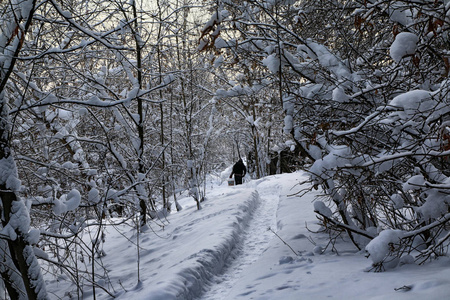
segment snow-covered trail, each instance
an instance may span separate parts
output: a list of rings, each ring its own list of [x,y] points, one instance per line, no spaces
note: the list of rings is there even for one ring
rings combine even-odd
[[[307,173],[299,172],[270,176],[235,187],[228,187],[226,181],[229,173],[228,169],[220,180],[211,180],[207,200],[202,203],[202,210],[197,210],[194,201],[189,197],[178,199],[184,210],[171,213],[160,227],[153,223],[153,229],[140,234],[139,257],[136,245],[136,231],[132,224],[123,224],[105,227],[106,239],[102,248],[106,254],[101,261],[105,269],[96,268],[99,284],[111,293],[97,287],[95,299],[110,300],[112,292],[117,300],[190,300],[194,299],[209,300],[231,299],[236,300],[258,299],[263,300],[281,299],[285,300],[370,299],[447,300],[450,293],[450,257],[443,257],[425,266],[408,264],[391,271],[382,273],[364,272],[370,264],[363,251],[358,251],[345,236],[337,238],[333,246],[327,247],[330,235],[320,231],[321,226],[316,217],[313,203],[322,190],[310,190]],[[48,271],[46,277],[50,300],[69,300],[78,294],[77,287],[68,275],[61,274],[56,278]],[[92,286],[89,280],[80,281],[84,300],[94,299]],[[398,291],[403,286],[413,287],[410,291]],[[268,231],[270,226],[279,237]],[[318,246],[326,251],[317,252]],[[140,272],[140,282],[137,276],[138,267]]]
[[[275,236],[268,228],[276,229],[276,213],[280,198],[281,186],[266,179],[262,179],[248,183],[249,187],[256,189],[258,192],[260,203],[251,220],[242,238],[242,244],[238,246],[236,253],[226,264],[222,274],[214,277],[211,281],[211,285],[207,291],[202,295],[201,300],[215,300],[228,299],[227,295],[236,282],[240,279],[242,272],[248,267],[254,263],[267,248],[270,240]]]

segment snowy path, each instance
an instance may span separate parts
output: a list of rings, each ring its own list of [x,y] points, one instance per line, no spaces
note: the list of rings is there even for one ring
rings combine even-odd
[[[276,214],[280,196],[281,188],[279,185],[269,182],[271,181],[261,180],[249,183],[258,191],[261,203],[249,224],[242,239],[243,241],[234,257],[226,265],[222,274],[212,279],[212,286],[202,295],[201,300],[215,300],[228,299],[227,294],[234,285],[240,278],[243,271],[259,259],[261,254],[267,249],[269,242],[274,236],[272,232],[268,230],[269,227],[275,230],[276,226]]]
[[[295,300],[360,299],[381,300],[390,299],[437,300],[448,299],[450,292],[450,257],[443,257],[424,266],[412,264],[401,266],[397,269],[382,273],[364,272],[370,264],[363,251],[357,251],[345,237],[336,239],[335,247],[337,253],[330,247],[326,248],[330,237],[325,233],[315,233],[320,227],[313,209],[313,200],[322,192],[313,190],[299,197],[289,196],[310,187],[305,182],[307,175],[301,172],[270,176],[231,188],[225,183],[230,171],[226,171],[221,185],[212,185],[201,210],[197,210],[194,201],[188,197],[179,199],[184,209],[170,214],[163,227],[152,226],[155,232],[149,231],[141,235],[140,248],[140,283],[137,279],[137,247],[132,241],[136,240],[135,229],[127,224],[105,228],[106,238],[103,249],[107,255],[101,259],[107,271],[107,281],[98,281],[114,295],[116,300],[193,300],[226,300],[272,299]],[[51,294],[49,300],[71,300],[77,293],[77,287],[69,277],[62,274],[56,280],[47,273],[47,286]],[[93,291],[90,281],[80,282],[83,289],[83,299],[91,300]],[[111,300],[111,295],[98,288],[95,292],[97,300]],[[397,290],[403,286],[413,287],[410,291]],[[318,253],[313,249],[320,245],[325,251]],[[103,276],[102,270],[97,267],[97,276]],[[268,231],[268,227],[272,228],[280,238]]]

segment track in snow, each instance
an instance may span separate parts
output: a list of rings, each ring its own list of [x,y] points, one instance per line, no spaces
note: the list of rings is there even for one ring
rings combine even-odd
[[[280,196],[281,187],[277,185],[271,184],[269,180],[262,180],[249,183],[249,185],[254,185],[259,195],[261,204],[254,213],[252,218],[245,232],[238,250],[232,260],[227,262],[223,273],[214,277],[211,281],[212,283],[208,290],[199,298],[202,300],[216,300],[227,299],[228,293],[235,283],[240,279],[242,271],[254,263],[267,248],[270,240],[274,237],[273,233],[268,230],[268,227],[276,229],[276,214]]]

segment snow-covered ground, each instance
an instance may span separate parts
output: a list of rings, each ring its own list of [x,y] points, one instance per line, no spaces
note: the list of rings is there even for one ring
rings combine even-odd
[[[277,175],[249,181],[240,186],[229,187],[226,183],[226,173],[208,184],[207,200],[203,202],[201,210],[196,210],[194,201],[189,198],[179,199],[183,209],[152,225],[151,229],[140,235],[139,246],[139,272],[140,282],[138,282],[138,257],[136,232],[127,226],[106,227],[106,238],[103,248],[106,254],[101,261],[108,271],[109,279],[103,283],[105,288],[113,290],[117,299],[147,299],[151,300],[194,299],[210,300],[221,299],[439,299],[450,299],[450,258],[441,258],[424,266],[409,264],[381,273],[367,272],[372,260],[365,258],[365,253],[356,251],[347,240],[338,239],[334,245],[328,245],[327,233],[315,233],[319,228],[313,209],[313,202],[316,192],[310,192],[301,197],[289,196],[308,186],[298,184],[308,179],[304,173],[297,173]],[[75,288],[61,278],[57,282],[48,280],[48,290],[54,299],[67,298],[69,294],[76,295]],[[96,293],[97,299],[113,299],[110,295],[97,288]],[[83,299],[92,299],[92,289],[86,289]]]

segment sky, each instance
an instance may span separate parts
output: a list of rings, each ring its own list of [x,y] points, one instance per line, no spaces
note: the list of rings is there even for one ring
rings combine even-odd
[[[364,250],[358,251],[344,234],[330,243],[329,233],[322,230],[315,215],[313,203],[320,190],[294,195],[309,188],[307,175],[302,172],[269,176],[258,180],[247,179],[241,186],[228,186],[226,181],[231,169],[227,169],[221,174],[209,178],[207,186],[207,198],[202,204],[202,210],[197,210],[193,198],[180,196],[179,201],[184,209],[152,223],[147,230],[139,235],[139,275],[138,270],[138,236],[133,228],[125,224],[106,227],[104,243],[100,246],[104,254],[100,261],[107,271],[107,277],[99,282],[111,295],[97,288],[96,299],[112,299],[112,295],[118,299],[149,299],[154,300],[187,299],[213,300],[226,299],[384,299],[448,299],[450,292],[450,258],[443,257],[419,266],[412,260],[385,272],[370,272],[372,262]],[[48,274],[44,274],[51,299],[69,299],[77,295],[76,288],[63,273],[56,279]],[[88,282],[83,282],[84,299],[93,299],[93,291]],[[98,266],[99,274],[103,272]]]

